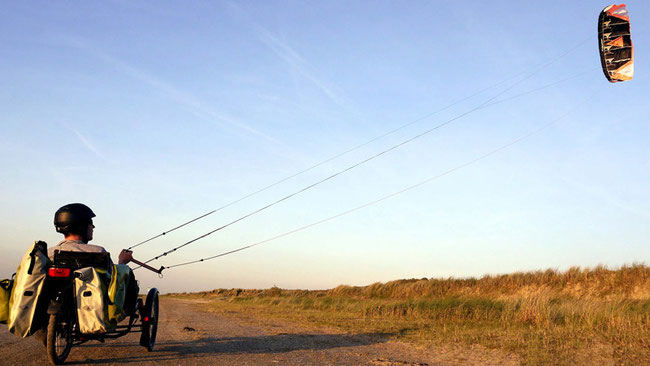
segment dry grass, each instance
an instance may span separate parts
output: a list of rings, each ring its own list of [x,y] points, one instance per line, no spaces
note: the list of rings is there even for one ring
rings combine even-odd
[[[253,313],[265,317],[272,316],[304,323],[333,326],[349,331],[388,333],[393,337],[426,344],[477,344],[518,354],[523,364],[650,364],[650,266],[632,265],[614,269],[599,267],[588,269],[572,268],[564,272],[550,270],[466,279],[421,279],[401,280],[360,287],[342,286],[322,291],[286,290],[275,288],[264,290],[223,289],[197,294],[185,295],[213,298],[212,311]]]

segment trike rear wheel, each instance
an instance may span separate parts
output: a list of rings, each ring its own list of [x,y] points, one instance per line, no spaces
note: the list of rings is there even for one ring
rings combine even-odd
[[[60,314],[50,314],[47,330],[46,343],[47,352],[50,363],[57,365],[63,364],[68,356],[70,352],[73,342],[71,328],[71,323],[63,321],[63,320]]]

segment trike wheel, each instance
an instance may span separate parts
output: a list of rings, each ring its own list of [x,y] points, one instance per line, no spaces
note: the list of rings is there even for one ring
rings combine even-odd
[[[70,323],[63,321],[60,314],[50,314],[47,330],[46,343],[47,352],[50,363],[57,365],[64,363],[70,352],[73,341]]]
[[[140,340],[140,345],[144,347],[149,351],[152,351],[154,347],[156,338],[158,324],[159,306],[158,290],[154,288],[149,290],[146,298],[144,307],[142,311],[142,332]]]

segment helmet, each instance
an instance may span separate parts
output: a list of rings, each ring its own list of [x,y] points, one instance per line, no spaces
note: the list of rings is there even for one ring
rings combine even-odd
[[[92,222],[92,218],[96,216],[92,210],[86,205],[79,203],[72,203],[63,206],[56,211],[54,218],[54,224],[57,232],[64,234],[64,235],[72,233],[84,234],[87,229],[87,225]]]

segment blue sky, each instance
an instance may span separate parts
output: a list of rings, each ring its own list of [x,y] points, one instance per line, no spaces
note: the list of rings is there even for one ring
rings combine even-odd
[[[372,161],[153,263],[171,265],[251,244],[356,207],[459,166],[571,112],[567,117],[501,152],[391,199],[289,236],[213,261],[168,270],[163,278],[138,270],[141,287],[155,286],[166,292],[231,287],[329,288],[340,284],[362,285],[399,278],[465,276],[574,266],[618,265],[650,261],[650,159],[648,97],[650,3],[628,0],[635,51],[635,80],[612,85],[603,77],[597,51],[596,20],[606,1],[560,2],[465,1],[447,2],[126,2],[1,2],[0,25],[0,220],[1,276],[10,276],[28,245],[39,238],[54,246],[60,239],[51,226],[54,210],[68,202],[85,202],[97,213],[94,244],[105,246],[112,253],[243,196],[398,127],[463,100],[452,107],[135,250],[134,257],[144,260],[200,235],[489,101],[503,101],[476,111]]]

